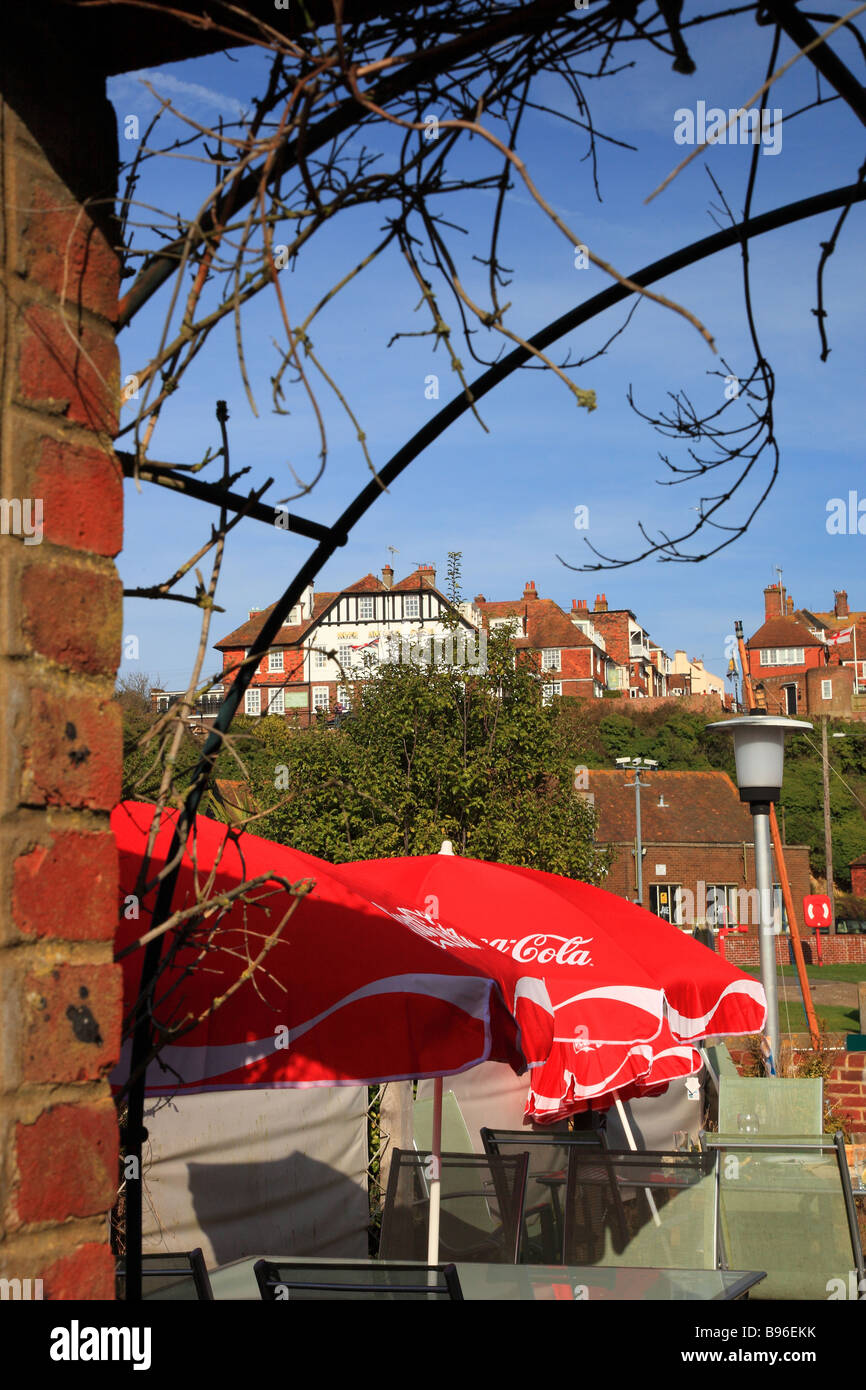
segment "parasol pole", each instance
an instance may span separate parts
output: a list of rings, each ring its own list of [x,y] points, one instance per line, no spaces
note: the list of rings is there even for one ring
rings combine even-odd
[[[622,1102],[618,1092],[615,1095],[615,1104],[629,1147],[633,1152],[637,1152],[637,1146]],[[658,1228],[662,1224],[659,1215],[658,1210],[649,1188],[644,1188],[645,1193],[654,1223]]]
[[[440,1202],[441,1194],[441,1152],[443,1096],[443,1079],[440,1075],[434,1079],[434,1096],[431,1170],[429,1176],[429,1215],[427,1261],[429,1265],[437,1264],[439,1255]]]
[[[434,1094],[431,1169],[429,1177],[429,1214],[427,1260],[429,1265],[438,1263],[441,1196],[441,1152],[443,1097],[443,1079],[440,1075],[434,1079]],[[439,854],[454,855],[453,846],[451,840],[443,840]]]

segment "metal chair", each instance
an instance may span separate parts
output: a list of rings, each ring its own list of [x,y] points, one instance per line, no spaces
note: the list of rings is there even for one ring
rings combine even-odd
[[[517,1263],[529,1157],[526,1153],[499,1157],[461,1153],[441,1154],[439,1253],[445,1260],[494,1263]],[[384,1204],[379,1251],[382,1260],[426,1260],[429,1219],[429,1183],[433,1168],[433,1153],[394,1149],[392,1158]]]
[[[261,1259],[255,1263],[254,1270],[262,1301],[360,1300],[381,1299],[404,1300],[429,1299],[455,1301],[463,1300],[458,1274],[453,1263],[430,1265],[380,1261],[362,1262],[270,1260]]]
[[[190,1251],[147,1253],[142,1254],[142,1296],[144,1300],[213,1301],[213,1294],[201,1247]],[[126,1267],[124,1261],[119,1261],[116,1271],[118,1299],[126,1297]]]
[[[720,1228],[724,1257],[728,1267],[764,1269],[768,1275],[752,1296],[760,1299],[815,1300],[849,1296],[848,1277],[863,1291],[864,1263],[843,1136],[796,1137],[739,1135],[734,1137],[708,1133],[703,1140],[718,1156]]]
[[[557,1264],[563,1261],[563,1200],[570,1148],[577,1144],[597,1151],[606,1147],[606,1140],[603,1130],[596,1129],[568,1132],[553,1130],[504,1130],[485,1127],[480,1132],[485,1151],[492,1156],[523,1152],[528,1154],[527,1186],[518,1262],[528,1264]]]
[[[720,1077],[718,1133],[736,1138],[743,1137],[788,1136],[819,1137],[823,1135],[823,1082],[821,1078],[743,1077],[726,1075]]]
[[[596,1154],[574,1146],[570,1151],[565,1203],[564,1263],[666,1269],[688,1268],[715,1269],[718,1265],[718,1216],[717,1157],[714,1153],[609,1150]]]

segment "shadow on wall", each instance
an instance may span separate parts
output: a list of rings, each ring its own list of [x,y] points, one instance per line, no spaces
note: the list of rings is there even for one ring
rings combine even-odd
[[[269,1162],[225,1163],[190,1162],[187,1167],[189,1190],[197,1225],[211,1246],[216,1266],[251,1255],[346,1256],[348,1238],[354,1255],[359,1253],[349,1231],[366,1232],[368,1210],[366,1193],[356,1183],[328,1165],[296,1151],[285,1158]],[[366,1234],[360,1254],[366,1255]]]

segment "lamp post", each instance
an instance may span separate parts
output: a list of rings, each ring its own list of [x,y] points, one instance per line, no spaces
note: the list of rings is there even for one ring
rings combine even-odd
[[[771,803],[779,800],[783,775],[785,733],[813,728],[808,722],[763,713],[712,724],[707,728],[727,731],[733,735],[737,779],[741,800],[748,803],[753,818],[756,874],[759,906],[759,938],[761,977],[767,1001],[767,1035],[772,1055],[770,1071],[774,1071],[779,1052],[778,999],[772,890],[773,884],[769,817]]]
[[[640,789],[641,785],[640,776],[642,770],[655,769],[658,765],[657,760],[624,757],[615,759],[616,764],[624,768],[632,769],[634,773],[634,782],[623,784],[627,787],[634,787],[635,793],[636,845],[636,876],[637,900],[639,905],[643,907],[643,886],[642,863],[643,850],[642,843],[640,803]]]

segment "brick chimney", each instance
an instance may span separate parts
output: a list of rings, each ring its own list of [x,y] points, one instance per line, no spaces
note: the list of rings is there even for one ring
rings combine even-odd
[[[478,593],[474,598],[473,602],[476,604],[486,602],[485,595]]]
[[[585,599],[572,599],[572,610],[577,611],[588,615],[588,601]]]
[[[386,589],[390,589],[393,583],[394,573],[393,567],[391,565],[387,565],[382,568],[382,577],[383,583]]]
[[[606,594],[597,594],[595,602],[595,612],[608,612],[608,602],[606,598]]]
[[[765,608],[765,621],[778,617],[786,612],[786,592],[784,587],[780,582],[766,586],[764,590]]]
[[[435,587],[436,575],[436,571],[435,566],[428,564],[419,564],[417,572],[422,583],[427,583]]]
[[[260,607],[254,607],[249,610],[249,619],[251,619],[262,611]]]
[[[849,608],[847,591],[842,590],[840,591],[834,591],[834,613],[837,618],[843,618],[848,617],[850,612]]]
[[[528,581],[525,587],[523,596],[525,601],[538,599],[535,583],[535,581]]]
[[[794,602],[792,597],[788,596],[786,600],[786,613],[788,616],[792,616],[794,612]]]

